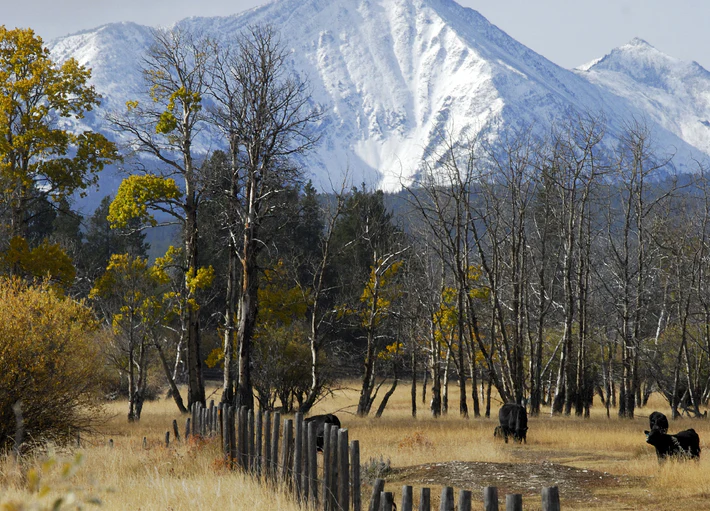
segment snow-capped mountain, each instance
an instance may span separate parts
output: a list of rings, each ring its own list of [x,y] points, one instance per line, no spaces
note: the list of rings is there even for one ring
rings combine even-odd
[[[676,61],[637,39],[590,65],[574,70],[563,69],[511,38],[472,9],[465,8],[450,0],[277,0],[262,7],[228,17],[188,18],[178,24],[219,38],[237,34],[251,24],[269,23],[280,31],[283,46],[291,52],[290,65],[310,82],[313,100],[325,113],[319,128],[322,143],[308,156],[307,165],[315,184],[327,188],[347,171],[353,184],[365,183],[390,190],[397,189],[418,172],[423,158],[440,147],[443,133],[455,139],[476,134],[484,127],[509,125],[544,128],[576,111],[605,115],[612,133],[633,116],[646,118],[661,149],[678,152],[677,164],[710,154],[710,74],[698,65]],[[150,28],[122,22],[54,40],[49,49],[58,61],[71,57],[93,69],[92,81],[105,98],[103,110],[122,109],[126,100],[138,98],[141,90],[141,57],[150,40]],[[98,115],[86,118],[86,122],[105,130]]]
[[[576,71],[578,75],[626,100],[649,120],[666,129],[705,154],[710,154],[710,73],[695,62],[685,62],[664,54],[642,39],[635,38],[625,45],[615,49],[604,57],[584,66],[580,66]]]

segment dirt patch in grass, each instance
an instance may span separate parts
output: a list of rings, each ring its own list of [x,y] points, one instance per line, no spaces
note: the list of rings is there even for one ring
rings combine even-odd
[[[596,494],[601,489],[604,493],[613,487],[616,491],[645,485],[644,479],[613,475],[608,473],[572,467],[544,460],[539,462],[506,463],[472,462],[458,461],[435,463],[393,469],[387,478],[387,483],[411,484],[414,488],[452,486],[456,490],[467,489],[480,496],[485,486],[496,486],[502,503],[506,494],[523,494],[527,506],[539,506],[542,487],[558,486],[562,502],[571,507],[604,507],[604,502],[609,502],[609,495],[601,496]]]

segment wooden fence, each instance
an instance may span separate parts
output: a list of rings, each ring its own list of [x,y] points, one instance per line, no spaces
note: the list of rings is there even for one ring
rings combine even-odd
[[[294,419],[281,419],[280,412],[266,412],[215,405],[213,400],[208,408],[195,403],[186,421],[184,437],[186,441],[192,436],[201,437],[220,436],[224,460],[228,467],[241,470],[264,482],[280,485],[293,493],[298,502],[315,510],[332,511],[362,511],[359,444],[358,440],[348,441],[348,430],[327,424],[324,428],[321,463],[317,461],[316,423],[304,422],[302,413],[296,413]],[[395,506],[393,493],[384,491],[385,480],[377,479],[373,486],[368,511],[413,511],[413,487],[403,485],[401,507]],[[472,511],[472,491],[460,490],[458,497],[458,506],[454,508],[454,489],[446,486],[442,491],[440,511]],[[542,511],[560,511],[558,487],[542,488]],[[499,511],[498,488],[486,487],[483,491],[483,510],[488,511]],[[505,511],[522,511],[522,494],[505,495]],[[421,488],[418,511],[431,511],[431,492],[429,488]],[[173,421],[173,435],[178,442],[180,438],[177,421]],[[164,445],[169,446],[171,432],[166,432]]]
[[[402,486],[402,492],[401,505],[398,509],[395,505],[393,492],[384,492],[384,480],[377,479],[374,484],[368,511],[414,511],[413,486]],[[472,492],[468,490],[459,490],[456,508],[454,502],[454,487],[443,487],[440,502],[440,511],[472,511]],[[560,511],[560,504],[558,487],[542,488],[542,511]],[[499,504],[498,491],[496,487],[484,487],[482,496],[484,511],[499,511]],[[505,498],[505,511],[523,511],[523,494],[507,494]],[[421,488],[418,511],[431,511],[431,488]]]

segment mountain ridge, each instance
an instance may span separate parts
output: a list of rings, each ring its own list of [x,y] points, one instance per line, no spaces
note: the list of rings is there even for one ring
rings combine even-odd
[[[710,74],[696,63],[683,63],[666,55],[639,38],[586,65],[567,71],[509,36],[476,11],[449,0],[279,0],[231,16],[213,17],[189,17],[175,25],[216,37],[242,32],[249,24],[268,23],[280,29],[291,69],[309,78],[314,100],[326,113],[318,129],[323,142],[306,160],[311,178],[319,188],[326,189],[348,171],[351,181],[394,191],[417,175],[425,157],[442,149],[442,132],[457,140],[473,136],[488,127],[487,136],[495,138],[499,126],[544,127],[576,111],[599,113],[608,119],[610,132],[619,132],[628,118],[643,117],[651,120],[651,128],[663,147],[684,155],[677,165],[710,155],[710,129],[701,121],[710,119]],[[150,28],[128,22],[105,25],[52,41],[49,48],[59,61],[72,56],[93,69],[93,82],[106,99],[104,110],[121,109],[127,99],[134,99],[141,91],[140,56],[150,38]],[[87,126],[107,130],[98,115],[86,119]],[[645,74],[634,67],[634,61],[644,64]]]

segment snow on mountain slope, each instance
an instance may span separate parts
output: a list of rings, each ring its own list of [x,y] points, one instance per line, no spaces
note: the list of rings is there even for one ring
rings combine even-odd
[[[695,62],[685,62],[664,54],[643,40],[636,38],[625,45],[611,51],[608,55],[576,70],[579,75],[623,98],[652,120],[706,154],[710,153],[710,73]]]
[[[543,132],[551,122],[565,118],[574,111],[605,115],[611,132],[619,131],[628,117],[647,115],[653,122],[652,131],[661,144],[695,156],[710,149],[703,119],[710,119],[710,112],[691,119],[696,107],[673,98],[678,91],[692,89],[692,105],[708,100],[701,89],[708,73],[696,64],[688,66],[666,57],[649,53],[643,71],[633,74],[642,53],[616,51],[586,69],[564,70],[508,36],[475,11],[461,6],[450,0],[278,0],[235,16],[185,19],[179,25],[224,39],[242,32],[249,24],[268,23],[280,30],[283,45],[291,54],[289,66],[310,82],[313,100],[325,114],[318,128],[322,142],[304,162],[316,185],[328,189],[330,181],[337,185],[347,170],[351,181],[394,190],[417,174],[423,159],[440,148],[444,133],[455,140],[474,135],[488,125],[494,126],[489,136],[496,137],[496,126],[535,126]],[[150,41],[150,28],[123,22],[59,39],[49,47],[59,61],[72,56],[93,69],[93,83],[106,99],[102,109],[122,109],[126,100],[138,98],[141,90],[140,58]],[[633,97],[630,92],[637,81],[665,86],[646,93],[645,99]],[[98,116],[86,120],[104,129]],[[675,113],[682,114],[682,120],[675,121]]]

